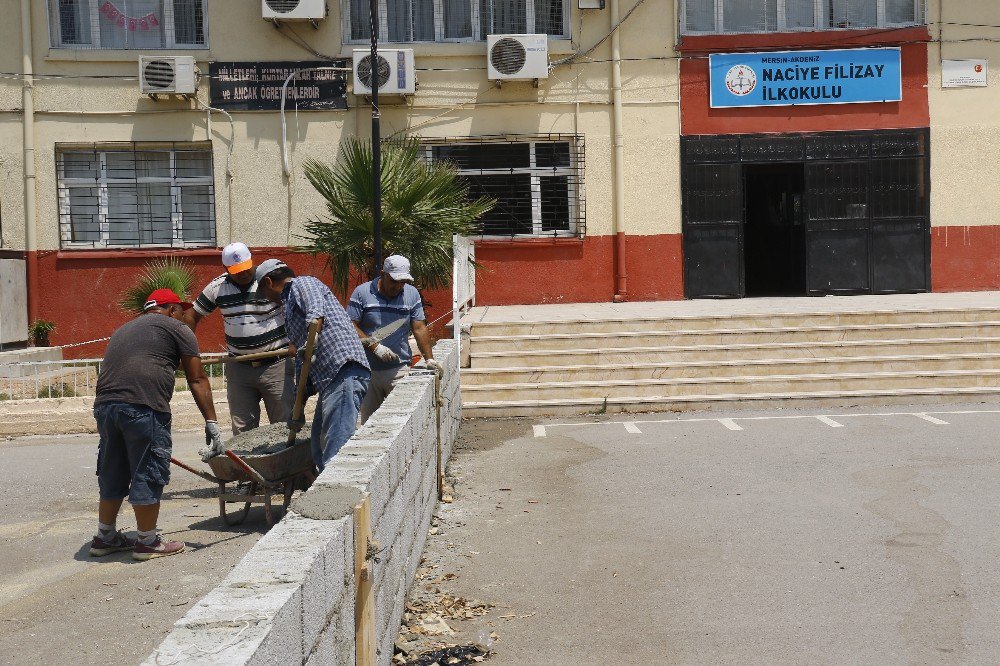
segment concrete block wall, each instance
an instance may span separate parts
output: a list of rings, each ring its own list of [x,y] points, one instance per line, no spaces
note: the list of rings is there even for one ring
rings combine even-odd
[[[368,492],[374,537],[379,546],[374,565],[375,632],[379,664],[389,664],[407,593],[418,565],[437,498],[437,418],[434,374],[415,373],[401,382],[366,425],[361,427],[310,488],[294,502],[287,516],[271,529],[220,584],[188,611],[144,664],[222,664],[231,665],[296,664],[354,664],[354,590],[354,508]],[[440,432],[443,464],[448,460],[456,439],[461,418],[458,348],[451,339],[437,343],[433,353],[446,369],[441,384]]]

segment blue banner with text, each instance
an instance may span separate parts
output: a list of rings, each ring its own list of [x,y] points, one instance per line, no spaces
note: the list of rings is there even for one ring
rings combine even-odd
[[[710,104],[712,108],[895,102],[902,100],[901,56],[899,48],[858,49],[724,54],[710,55]]]

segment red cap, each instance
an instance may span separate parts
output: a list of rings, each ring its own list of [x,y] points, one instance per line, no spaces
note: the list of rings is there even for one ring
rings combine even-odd
[[[180,304],[184,309],[188,309],[192,307],[192,303],[183,302],[173,290],[166,288],[156,290],[149,295],[143,309],[146,311],[154,307],[160,307],[171,304]]]

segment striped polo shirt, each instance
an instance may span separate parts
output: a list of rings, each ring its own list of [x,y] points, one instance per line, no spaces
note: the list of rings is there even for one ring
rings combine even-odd
[[[226,273],[210,281],[194,303],[195,312],[205,317],[218,308],[223,318],[225,338],[229,352],[238,355],[277,350],[289,347],[289,341],[286,333],[283,306],[272,302],[257,293],[258,286],[256,280],[245,289],[234,283]]]

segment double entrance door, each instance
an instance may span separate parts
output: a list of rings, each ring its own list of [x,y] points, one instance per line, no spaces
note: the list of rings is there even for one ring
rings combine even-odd
[[[922,292],[930,288],[929,169],[929,134],[927,129],[879,132],[778,135],[694,136],[682,137],[682,173],[685,294],[688,298]]]

